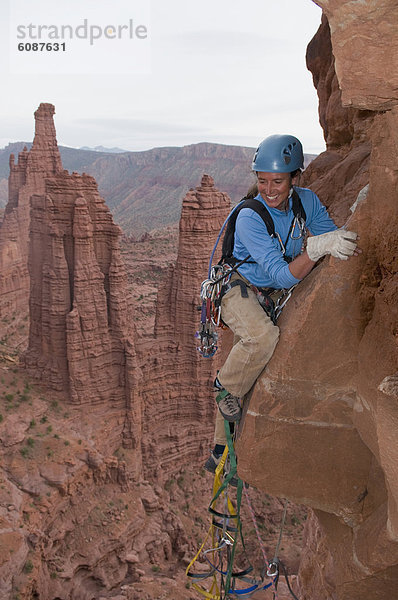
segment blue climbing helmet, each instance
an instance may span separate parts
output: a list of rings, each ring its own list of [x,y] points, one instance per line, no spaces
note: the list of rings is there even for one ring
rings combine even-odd
[[[302,144],[297,138],[291,135],[282,135],[276,134],[268,137],[261,142],[254,155],[252,165],[252,170],[256,172],[289,173],[293,172],[304,167],[304,158]]]

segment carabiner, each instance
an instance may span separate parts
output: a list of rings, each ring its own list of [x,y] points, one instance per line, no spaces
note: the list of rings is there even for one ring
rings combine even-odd
[[[305,227],[305,223],[303,220],[296,216],[294,219],[291,232],[289,237],[293,240],[298,240],[302,238],[304,231]],[[294,231],[297,225],[299,229],[299,235],[297,236],[294,235]]]
[[[274,577],[278,576],[279,572],[279,561],[274,559],[274,561],[271,561],[268,565],[267,571],[266,573],[268,577]]]

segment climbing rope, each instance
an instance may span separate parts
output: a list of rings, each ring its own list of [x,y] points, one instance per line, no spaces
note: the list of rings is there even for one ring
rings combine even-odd
[[[281,523],[278,540],[276,547],[273,561],[270,562],[267,572],[268,576],[276,576],[279,571],[279,553],[282,537],[286,519],[288,500],[285,501],[285,503]]]
[[[252,520],[255,530],[264,561],[264,564],[268,564],[269,562],[266,554],[265,547],[262,540],[259,529],[254,510],[252,506],[248,492],[246,487],[244,485],[244,492],[246,500]]]
[[[281,544],[283,532],[286,523],[287,509],[289,501],[286,498],[284,506],[278,539],[273,560],[269,563],[266,553],[264,545],[261,537],[254,510],[252,506],[248,492],[245,486],[243,488],[246,499],[258,540],[263,557],[265,565],[268,565],[267,572],[267,577],[274,577],[274,600],[277,600],[277,590],[280,573],[280,567],[282,567],[283,573],[290,593],[294,600],[298,600],[291,587],[286,567],[283,562],[279,559],[279,552]]]

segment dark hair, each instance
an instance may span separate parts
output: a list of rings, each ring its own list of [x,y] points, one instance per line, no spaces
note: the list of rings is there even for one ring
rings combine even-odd
[[[249,189],[246,195],[246,198],[255,198],[258,194],[258,188],[256,183],[249,188]]]

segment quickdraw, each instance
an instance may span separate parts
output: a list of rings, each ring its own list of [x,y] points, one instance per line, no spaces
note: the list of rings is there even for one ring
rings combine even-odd
[[[208,358],[212,357],[217,350],[218,334],[215,327],[223,327],[221,320],[221,295],[223,284],[227,282],[230,276],[231,268],[226,265],[214,265],[210,271],[210,277],[202,282],[200,295],[202,303],[201,308],[201,316],[200,327],[195,336],[199,341],[197,349],[203,357]]]

